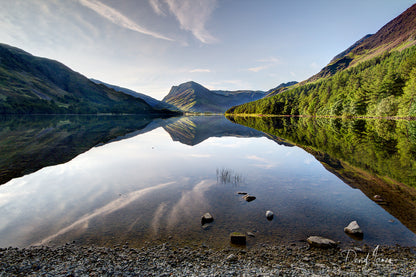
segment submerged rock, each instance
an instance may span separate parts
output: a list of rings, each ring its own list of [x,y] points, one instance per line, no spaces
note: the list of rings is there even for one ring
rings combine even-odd
[[[250,202],[256,199],[256,197],[251,195],[250,195],[246,194],[248,195],[243,196],[243,199],[247,201],[248,202]]]
[[[337,243],[334,241],[330,239],[318,236],[311,236],[307,238],[307,241],[311,247],[322,248],[333,248],[337,247]]]
[[[209,213],[206,213],[202,216],[201,221],[201,225],[205,225],[205,224],[213,222],[214,220],[213,216]]]
[[[230,237],[231,243],[241,245],[246,245],[246,236],[243,234],[238,232],[234,232],[230,234]]]
[[[383,199],[380,195],[375,195],[374,194],[373,199],[377,204],[382,205],[386,205],[389,203]]]
[[[382,197],[379,195],[374,195],[373,198],[375,201],[384,201]]]
[[[363,232],[357,222],[358,221],[351,221],[348,226],[344,228],[344,232],[345,232],[350,235],[354,236],[358,238],[362,238],[363,236]]]
[[[270,221],[273,220],[274,214],[272,211],[269,210],[265,212],[267,213],[265,214],[267,219]]]

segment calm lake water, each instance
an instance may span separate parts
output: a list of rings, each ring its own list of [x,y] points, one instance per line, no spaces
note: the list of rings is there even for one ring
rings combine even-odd
[[[248,237],[248,247],[263,243],[288,243],[303,240],[312,235],[321,235],[346,244],[355,241],[344,233],[343,228],[356,219],[364,232],[364,239],[359,243],[390,245],[416,245],[416,236],[411,230],[413,220],[394,213],[397,203],[392,200],[385,203],[376,202],[364,189],[357,189],[353,181],[329,168],[328,164],[337,164],[334,156],[320,159],[316,153],[291,144],[282,136],[272,135],[234,123],[221,116],[156,119],[102,116],[80,117],[2,118],[0,136],[0,167],[3,183],[0,187],[0,247],[14,246],[23,247],[39,244],[56,245],[74,241],[79,244],[114,245],[128,242],[132,246],[140,246],[147,242],[158,243],[168,241],[177,245],[205,244],[212,247],[228,246],[230,232],[252,232],[256,237]],[[201,217],[206,211],[213,215],[214,221],[209,227],[201,228]],[[257,197],[253,202],[246,202],[238,192],[246,192]],[[264,215],[267,210],[274,211],[275,217],[269,222]],[[384,188],[384,197],[388,198],[389,191]],[[377,173],[360,173],[366,176]],[[410,193],[415,189],[409,187]]]

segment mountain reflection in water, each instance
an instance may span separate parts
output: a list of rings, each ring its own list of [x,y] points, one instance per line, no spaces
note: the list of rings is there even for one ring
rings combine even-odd
[[[416,233],[416,121],[379,119],[341,119],[289,117],[262,118],[248,117],[229,118],[233,121],[285,139],[309,152],[324,165],[326,169],[338,176],[351,187],[359,189],[370,199],[383,206],[383,208],[396,217],[410,229]]]
[[[183,117],[154,120],[127,116],[64,117],[38,117],[31,126],[29,120],[11,118],[4,120],[0,138],[2,149],[0,168],[4,184],[0,186],[0,214],[4,220],[0,224],[0,247],[45,244],[55,245],[73,241],[80,244],[115,245],[128,241],[131,246],[141,246],[147,241],[157,243],[169,240],[179,245],[207,244],[217,248],[229,245],[229,234],[234,231],[255,233],[255,237],[248,240],[248,246],[263,243],[299,242],[309,235],[324,235],[347,244],[353,240],[344,234],[343,229],[351,220],[357,220],[364,231],[364,240],[360,243],[416,245],[415,234],[408,230],[400,221],[412,230],[413,217],[401,218],[395,207],[402,204],[407,210],[415,206],[403,195],[404,203],[398,203],[388,197],[399,191],[389,192],[399,184],[390,177],[388,181],[377,172],[364,170],[324,149],[300,144],[296,137],[318,141],[317,134],[328,133],[324,145],[336,146],[329,136],[326,123],[321,121],[314,125],[302,124],[290,126],[286,123],[264,121],[260,123],[239,122],[259,130],[234,123],[220,116]],[[201,216],[208,211],[214,216],[214,222],[207,228],[201,228]],[[356,134],[364,141],[369,132],[362,124],[347,123],[362,131]],[[381,207],[371,199],[374,192],[381,195],[389,205]],[[256,195],[256,200],[247,202],[238,194],[240,190]],[[264,215],[266,209],[275,212],[274,220],[268,221]],[[399,188],[403,194],[412,195],[413,189],[407,186]],[[347,129],[343,122],[329,123],[338,127],[337,132]],[[51,152],[55,158],[44,160]],[[355,144],[347,147],[365,147]],[[369,185],[374,179],[376,185]]]

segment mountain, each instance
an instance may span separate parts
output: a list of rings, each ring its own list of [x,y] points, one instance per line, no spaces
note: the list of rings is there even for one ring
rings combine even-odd
[[[237,124],[233,123],[225,118],[224,116],[190,116],[186,117],[180,117],[173,121],[175,118],[165,121],[167,124],[162,126],[169,134],[173,141],[178,141],[184,144],[192,146],[196,145],[211,137],[222,137],[226,136],[241,137],[261,137],[265,136],[262,132]]]
[[[339,71],[385,53],[394,50],[402,50],[416,44],[416,3],[414,5],[384,26],[374,35],[367,35],[358,41],[346,50],[334,57],[328,65],[317,74],[309,79],[309,81],[313,81],[323,77],[329,76]]]
[[[282,83],[278,86],[266,92],[266,96],[268,97],[273,96],[286,90],[290,87],[299,83],[296,81],[289,81],[291,82],[283,83]]]
[[[129,89],[113,85],[94,79],[89,79],[92,81],[97,84],[101,84],[116,91],[124,93],[132,96],[136,98],[139,98],[143,100],[152,107],[156,109],[161,109],[176,110],[178,109],[174,106],[169,104],[155,99],[149,96]]]
[[[122,113],[145,114],[159,114],[164,112],[156,110],[140,99],[118,92],[103,85],[98,85],[87,78],[56,61],[34,56],[20,49],[0,43],[0,114],[67,113]]]
[[[234,91],[220,91],[222,90],[212,91],[195,82],[191,81],[190,82],[184,83],[178,86],[173,86],[167,96],[164,97],[162,101],[172,105],[184,111],[190,112],[213,113],[223,113],[230,107],[262,98],[267,94],[262,91],[250,91],[246,90]]]
[[[317,74],[307,80],[271,97],[267,97],[250,103],[246,103],[229,109],[226,113],[243,114],[303,115],[334,116],[342,116],[346,117],[363,116],[416,118],[416,66],[416,4],[415,4],[383,27],[375,34],[366,36],[338,55],[323,69]]]

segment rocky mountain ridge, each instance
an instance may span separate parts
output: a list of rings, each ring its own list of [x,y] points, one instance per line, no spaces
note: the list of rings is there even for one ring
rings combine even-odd
[[[334,57],[326,67],[325,67],[318,73],[302,83],[318,80],[320,78],[330,76],[339,71],[355,65],[361,62],[368,60],[381,54],[395,50],[403,50],[416,44],[416,4],[414,4],[400,15],[389,22],[374,34],[366,35],[344,51]]]

